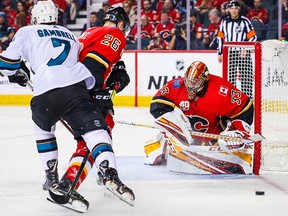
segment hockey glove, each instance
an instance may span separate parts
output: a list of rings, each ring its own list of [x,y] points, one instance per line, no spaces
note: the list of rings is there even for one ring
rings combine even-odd
[[[234,141],[233,139],[229,140],[224,140],[220,139],[219,138],[218,143],[222,150],[226,151],[227,152],[233,152],[240,151],[244,150],[245,146],[246,145],[242,142]],[[233,131],[224,131],[220,133],[220,135],[227,136],[233,138],[244,138],[244,134],[242,132],[235,130],[231,130]]]
[[[229,123],[227,128],[230,128],[227,130],[236,130],[241,132],[242,134],[243,132],[243,138],[248,138],[251,136],[249,135],[251,128],[251,126],[242,120],[238,119],[236,119],[232,121],[230,125]]]
[[[14,75],[8,76],[9,82],[12,83],[16,83],[23,87],[26,87],[27,85],[27,83],[30,79],[30,71],[26,66],[25,62],[23,61],[21,61],[20,67],[16,72]]]
[[[128,74],[127,75],[126,67],[123,61],[118,61],[113,68],[111,73],[106,82],[106,86],[110,88],[111,89],[115,89],[117,93],[121,92],[130,82],[130,78]]]
[[[28,86],[27,85],[27,83],[30,79],[30,74],[25,71],[21,68],[19,69],[18,69],[14,75],[8,76],[9,82],[12,83],[16,83],[21,86],[24,87]]]
[[[221,132],[220,135],[223,135],[235,138],[242,138],[247,139],[251,136],[249,134],[251,126],[245,122],[241,120],[233,120],[230,124],[228,122],[228,125],[225,131]],[[242,142],[239,142],[231,140],[226,140],[228,141],[222,140],[218,140],[219,145],[224,151],[226,150],[227,151],[228,150],[232,152],[244,150],[245,146],[246,145]]]
[[[91,91],[91,94],[95,101],[97,105],[104,117],[106,117],[107,114],[110,113],[113,115],[114,115],[113,103],[111,99],[111,95],[109,91],[104,89],[98,89]]]

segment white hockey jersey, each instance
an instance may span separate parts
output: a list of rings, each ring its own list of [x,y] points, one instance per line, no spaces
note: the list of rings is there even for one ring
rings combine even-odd
[[[79,82],[85,79],[87,89],[91,89],[95,83],[95,79],[87,68],[83,64],[78,61],[78,54],[80,50],[80,43],[71,31],[62,26],[40,25],[33,25],[20,28],[15,35],[13,40],[10,44],[6,51],[3,52],[0,57],[0,70],[7,75],[11,75],[15,73],[15,70],[19,68],[21,59],[25,59],[29,63],[34,74],[31,79],[33,83],[34,96],[39,95],[56,88],[68,86]]]

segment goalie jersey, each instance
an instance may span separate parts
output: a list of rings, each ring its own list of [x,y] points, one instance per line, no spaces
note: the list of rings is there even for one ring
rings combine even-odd
[[[163,114],[173,110],[175,106],[179,107],[188,118],[191,124],[192,130],[206,133],[219,134],[226,126],[222,120],[230,119],[231,120],[238,119],[242,120],[251,125],[253,121],[253,111],[254,109],[253,104],[249,97],[236,88],[229,82],[217,76],[210,74],[209,80],[201,93],[197,95],[193,100],[189,100],[187,91],[184,82],[184,78],[177,78],[170,81],[161,89],[156,94],[151,101],[150,111],[153,115],[157,109],[157,112]]]
[[[67,29],[61,26],[54,25],[31,25],[19,29],[15,35],[13,40],[10,44],[6,51],[3,52],[0,57],[0,70],[7,75],[13,75],[20,66],[21,59],[23,59],[29,62],[34,75],[32,77],[34,96],[39,95],[53,89],[68,86],[85,80],[87,89],[91,89],[95,83],[95,79],[86,67],[78,61],[78,56],[80,48],[80,44],[76,37]],[[9,69],[7,70],[1,70],[3,69]]]

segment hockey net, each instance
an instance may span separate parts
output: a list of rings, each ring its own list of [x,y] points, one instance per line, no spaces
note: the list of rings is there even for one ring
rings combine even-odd
[[[267,172],[288,172],[288,60],[288,43],[277,40],[268,40],[261,43],[256,42],[231,42],[224,44],[223,51],[223,77],[230,81],[254,100],[255,111],[254,120],[254,133],[261,133],[266,139],[260,143],[255,143],[253,172],[256,174]]]

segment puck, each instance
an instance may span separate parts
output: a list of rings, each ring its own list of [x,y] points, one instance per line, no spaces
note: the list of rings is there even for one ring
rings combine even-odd
[[[258,195],[265,195],[265,192],[263,191],[256,191],[255,194]]]

